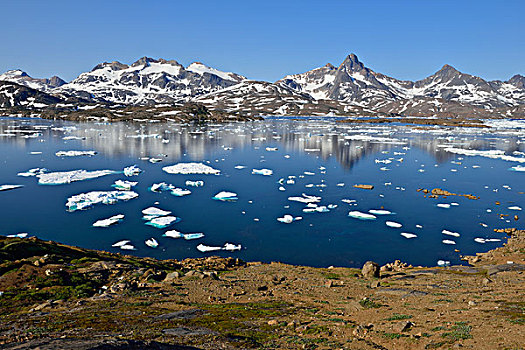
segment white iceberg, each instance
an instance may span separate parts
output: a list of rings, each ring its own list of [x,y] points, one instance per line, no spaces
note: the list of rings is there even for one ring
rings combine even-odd
[[[271,176],[273,173],[273,171],[269,169],[252,169],[252,174],[268,176]]]
[[[452,206],[450,204],[444,203],[440,203],[436,204],[437,207],[442,208],[448,209]]]
[[[48,171],[46,168],[32,168],[25,172],[21,172],[17,174],[17,176],[26,177],[31,177],[39,175],[44,173]]]
[[[390,227],[395,228],[401,228],[403,225],[399,223],[391,221],[386,221],[385,224]]]
[[[204,237],[204,234],[202,233],[187,233],[183,235],[183,238],[186,240],[200,239],[200,238]]]
[[[125,180],[116,180],[112,187],[116,188],[118,190],[132,190],[130,189],[138,184],[138,182],[133,182]]]
[[[450,264],[450,261],[440,260],[438,260],[437,263],[437,265],[442,267],[447,266],[451,265]]]
[[[222,249],[222,247],[212,246],[207,246],[203,244],[199,244],[196,248],[201,252],[203,252],[218,251]]]
[[[88,151],[81,151],[75,150],[72,150],[68,151],[59,151],[55,153],[56,156],[61,157],[66,157],[85,156],[94,156],[98,153],[97,152],[92,150]]]
[[[173,216],[161,216],[155,218],[148,222],[146,222],[146,225],[152,226],[158,228],[165,228],[181,220],[177,217]]]
[[[472,150],[450,147],[446,147],[448,148],[444,148],[444,151],[452,153],[465,155],[470,156],[480,156],[489,158],[494,159],[500,159],[506,161],[525,163],[525,158],[521,157],[517,157],[508,155],[505,155],[505,151],[501,150]]]
[[[132,241],[129,240],[122,240],[117,242],[113,244],[112,243],[112,247],[120,247],[126,245]]]
[[[456,232],[453,232],[445,229],[443,230],[442,231],[443,234],[455,237],[460,237],[460,234]]]
[[[162,170],[170,174],[213,174],[217,175],[220,174],[220,170],[216,169],[204,164],[200,163],[179,163],[174,165],[163,167]]]
[[[164,237],[177,238],[183,238],[184,236],[185,235],[176,230],[168,230],[170,231],[166,231],[163,235]]]
[[[354,218],[362,220],[375,220],[376,218],[377,217],[371,214],[365,213],[358,211],[350,211],[348,214],[348,216]]]
[[[177,196],[179,197],[191,194],[191,191],[186,189],[178,188],[173,188],[170,193],[175,196]]]
[[[525,166],[522,166],[519,165],[512,167],[508,170],[520,172],[525,172]]]
[[[379,215],[388,215],[392,214],[392,212],[387,210],[379,209],[372,209],[368,211],[370,214]]]
[[[152,184],[149,190],[153,192],[159,192],[171,190],[175,188],[175,186],[171,184],[168,184],[164,182],[160,182],[162,183],[156,183]]]
[[[5,191],[14,189],[23,187],[23,185],[19,185],[3,184],[5,185],[0,185],[0,191]]]
[[[188,179],[185,183],[186,186],[195,187],[200,187],[204,186],[204,181],[200,180],[193,181],[189,180]]]
[[[240,170],[247,168],[245,167],[247,166],[242,165],[238,165],[233,168]]]
[[[28,233],[23,232],[25,233],[11,234],[6,236],[6,237],[11,238],[26,238],[28,235]]]
[[[143,210],[142,209],[142,214],[146,215],[157,216],[165,216],[171,214],[171,211],[167,211],[154,207],[149,207]]]
[[[123,171],[124,175],[128,177],[140,175],[139,174],[143,171],[135,165],[133,165],[123,169]]]
[[[408,239],[415,238],[417,237],[417,235],[412,233],[404,232],[400,233],[400,235],[401,235]]]
[[[232,192],[225,191],[221,191],[211,198],[215,200],[226,201],[233,201],[238,199],[237,194]]]
[[[223,250],[232,251],[241,250],[242,247],[241,244],[236,245],[231,243],[225,243],[225,244],[222,249]]]
[[[133,245],[129,244],[126,244],[119,246],[120,249],[125,250],[136,250],[136,249]]]
[[[146,239],[145,244],[148,246],[152,248],[157,248],[159,244],[158,243],[154,238],[151,238],[147,240]]]
[[[455,245],[456,243],[455,241],[451,240],[442,240],[442,243],[450,245]]]
[[[277,221],[288,224],[294,222],[292,221],[297,221],[302,219],[302,217],[293,217],[292,215],[286,214],[281,218],[277,218]]]
[[[321,201],[321,197],[314,196],[312,195],[308,195],[303,193],[302,196],[303,197],[288,197],[289,202],[290,201],[294,201],[302,203],[316,203]]]
[[[83,193],[69,197],[66,203],[67,210],[72,212],[78,210],[82,210],[87,209],[93,206],[93,205],[101,203],[106,204],[114,204],[120,201],[125,201],[139,197],[138,194],[132,191],[93,191],[91,192]]]
[[[276,151],[279,149],[276,147],[266,147],[266,149],[264,150],[269,151]]]
[[[521,207],[517,206],[511,206],[507,208],[510,210],[521,211],[522,209]]]
[[[92,226],[95,227],[107,227],[111,225],[115,224],[121,221],[124,219],[124,215],[123,214],[120,214],[116,215],[106,219],[102,219],[95,222]]]
[[[37,184],[44,185],[54,185],[67,184],[78,181],[82,181],[96,178],[104,176],[119,173],[112,170],[96,170],[92,171],[82,170],[72,170],[74,171],[42,173],[35,176],[39,179]]]

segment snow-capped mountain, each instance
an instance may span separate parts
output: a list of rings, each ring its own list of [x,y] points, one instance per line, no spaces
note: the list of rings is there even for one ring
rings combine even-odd
[[[79,101],[99,103],[103,105],[151,105],[196,102],[204,105],[210,110],[235,114],[256,115],[278,114],[295,115],[318,115],[325,114],[364,115],[390,114],[416,116],[479,117],[504,116],[523,117],[525,108],[525,76],[516,75],[507,81],[487,81],[479,77],[463,73],[448,65],[426,78],[415,82],[399,80],[374,71],[364,65],[355,54],[349,54],[338,67],[329,64],[304,73],[289,75],[274,83],[249,80],[238,74],[221,71],[198,62],[193,63],[186,67],[173,60],[155,59],[144,57],[129,65],[114,61],[102,63],[68,83],[57,77],[46,79],[34,79],[19,69],[0,74],[0,80],[44,92],[50,96],[74,104]],[[39,106],[23,100],[24,96],[34,96],[30,94],[18,94],[19,100],[9,100],[9,106]]]
[[[492,110],[496,108],[516,106],[525,103],[525,78],[518,74],[506,82],[497,81],[487,82],[481,78],[460,72],[447,64],[436,73],[424,79],[415,82],[398,80],[373,71],[360,62],[355,54],[350,54],[337,69],[330,64],[301,74],[289,75],[276,83],[310,94],[314,98],[327,98],[356,104],[377,110],[391,113],[395,106],[401,106],[397,113],[407,111],[407,105],[413,102],[426,110],[437,109],[432,107],[444,105],[450,103],[446,108],[451,110],[465,106]]]
[[[186,67],[173,60],[168,61],[163,59],[156,60],[148,57],[144,57],[130,65],[123,64],[119,62],[103,63],[96,66],[89,72],[83,73],[72,81],[54,90],[55,93],[71,95],[84,98],[91,98],[98,101],[127,104],[143,104],[170,103],[187,101],[194,97],[229,87],[243,81],[245,77],[232,73],[225,73],[196,62]]]
[[[21,70],[10,70],[0,75],[0,81],[6,81],[29,87],[30,88],[46,92],[49,92],[55,88],[66,84],[66,82],[60,78],[56,76],[54,76],[48,79],[39,79],[30,77],[27,73]]]
[[[4,108],[21,107],[42,108],[62,102],[63,100],[59,98],[29,87],[8,81],[0,81],[0,107]]]

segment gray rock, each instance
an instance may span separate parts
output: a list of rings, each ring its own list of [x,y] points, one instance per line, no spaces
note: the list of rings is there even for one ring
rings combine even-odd
[[[362,275],[366,278],[379,278],[380,276],[380,268],[378,264],[372,261],[367,261],[363,266],[362,271]]]

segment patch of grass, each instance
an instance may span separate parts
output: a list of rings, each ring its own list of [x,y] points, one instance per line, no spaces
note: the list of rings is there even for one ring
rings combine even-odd
[[[384,332],[383,331],[382,336],[389,339],[399,339],[405,337],[409,337],[409,335],[397,333],[390,333]]]
[[[447,328],[443,326],[438,326],[433,328],[432,327],[431,331],[435,331],[433,332],[444,330]]]
[[[470,333],[472,329],[473,328],[464,322],[456,322],[454,326],[452,326],[452,331],[450,332],[446,332],[442,334],[442,337],[447,338],[448,338],[453,341],[468,339],[472,338],[472,335]]]
[[[361,300],[360,299],[359,303],[361,306],[367,309],[372,308],[379,308],[383,305],[381,304],[373,301],[370,299],[366,298]]]
[[[322,275],[327,279],[334,280],[338,280],[340,279],[340,275],[332,272],[323,272]]]
[[[385,320],[389,321],[402,320],[409,319],[413,317],[412,315],[400,314],[394,313],[393,316],[390,317]]]
[[[326,334],[331,335],[331,332],[327,326],[313,325],[309,327],[302,333],[305,334],[311,335]]]

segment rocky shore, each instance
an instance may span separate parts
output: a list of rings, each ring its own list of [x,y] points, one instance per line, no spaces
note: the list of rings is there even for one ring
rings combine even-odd
[[[522,349],[525,318],[525,230],[503,229],[510,237],[503,247],[472,257],[463,257],[471,266],[433,267],[414,267],[398,261],[381,266],[369,261],[360,269],[334,267],[318,268],[272,263],[244,262],[238,259],[213,257],[178,261],[136,257],[84,249],[36,239],[0,238],[0,348],[9,349],[232,349],[261,348],[284,349]]]

